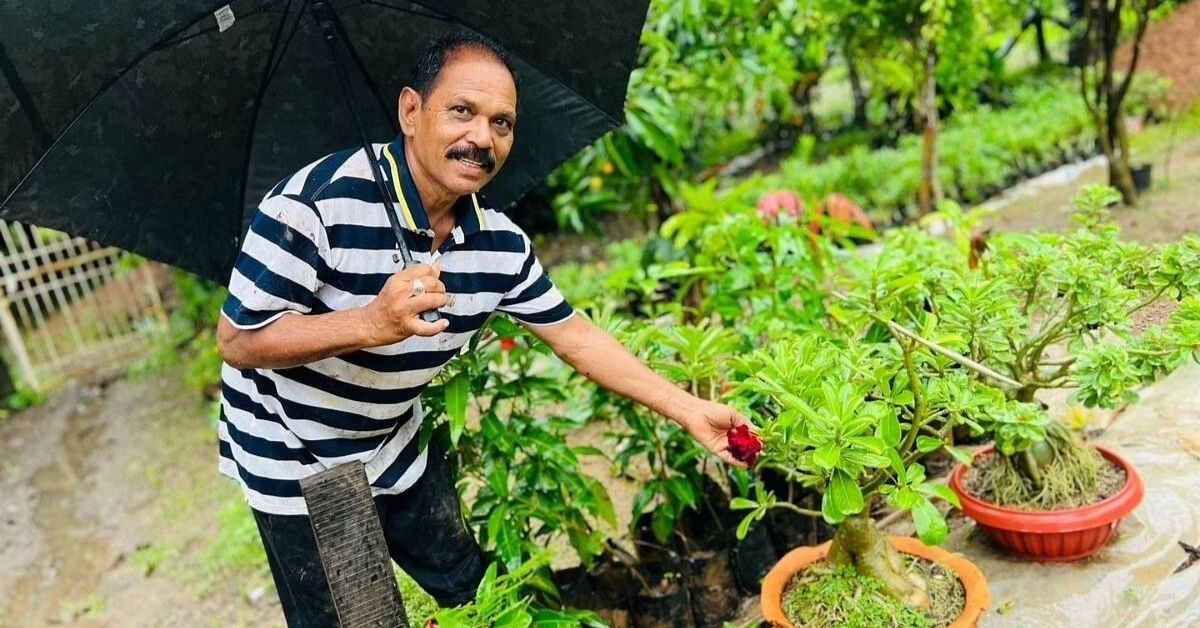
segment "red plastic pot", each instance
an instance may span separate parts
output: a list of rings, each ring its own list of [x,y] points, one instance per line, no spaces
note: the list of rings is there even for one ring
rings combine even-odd
[[[963,513],[974,520],[997,544],[1021,558],[1041,562],[1070,562],[1089,557],[1102,550],[1112,537],[1120,521],[1140,504],[1144,495],[1144,484],[1131,464],[1112,450],[1099,446],[1094,446],[1104,457],[1124,470],[1127,480],[1125,486],[1114,495],[1100,502],[1079,508],[1053,511],[1031,511],[1000,507],[980,499],[967,492],[963,484],[967,467],[959,464],[950,477],[950,487],[960,498]],[[993,453],[994,447],[990,446],[976,453],[975,459]]]

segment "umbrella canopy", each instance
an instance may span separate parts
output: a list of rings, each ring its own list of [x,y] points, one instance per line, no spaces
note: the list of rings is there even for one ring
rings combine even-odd
[[[324,155],[358,145],[354,122],[309,0],[53,0],[5,1],[0,12],[0,217],[48,226],[157,259],[222,282],[227,279],[250,216],[262,196],[281,178]],[[372,139],[388,142],[396,133],[396,102],[419,50],[449,32],[473,31],[495,40],[512,54],[521,96],[514,148],[507,163],[485,191],[497,206],[509,205],[565,160],[622,121],[625,94],[649,0],[482,1],[330,0],[349,58],[353,60],[352,86]]]

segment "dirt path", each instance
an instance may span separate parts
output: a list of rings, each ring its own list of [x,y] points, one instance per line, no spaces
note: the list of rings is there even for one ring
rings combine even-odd
[[[117,380],[106,386],[71,385],[42,406],[0,420],[0,510],[4,529],[0,541],[0,626],[41,626],[63,624],[86,626],[278,626],[277,612],[259,574],[216,573],[204,580],[191,576],[203,571],[203,542],[214,537],[219,509],[237,490],[215,475],[215,432],[197,395],[187,390],[177,369],[164,373]],[[172,527],[175,518],[191,525]]]
[[[1185,234],[1200,234],[1200,135],[1179,138],[1170,154],[1168,171],[1168,149],[1162,144],[1145,148],[1144,158],[1152,164],[1153,185],[1149,194],[1145,195],[1141,206],[1133,208],[1118,207],[1113,210],[1113,219],[1121,226],[1124,237],[1141,242],[1154,242],[1174,240]],[[1107,184],[1107,166],[1102,157],[1084,163],[1060,169],[1019,185],[986,204],[998,211],[986,221],[992,227],[1000,231],[1067,230],[1073,227],[1071,199],[1083,184]]]

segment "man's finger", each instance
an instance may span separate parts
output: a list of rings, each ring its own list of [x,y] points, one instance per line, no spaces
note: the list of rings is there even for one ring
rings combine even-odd
[[[449,325],[449,319],[443,318],[434,323],[427,323],[423,321],[419,321],[412,324],[411,330],[413,335],[426,337],[435,336],[445,331]]]
[[[448,304],[448,295],[444,292],[426,292],[426,293],[412,297],[410,303],[413,310],[418,313],[430,310],[439,309]]]

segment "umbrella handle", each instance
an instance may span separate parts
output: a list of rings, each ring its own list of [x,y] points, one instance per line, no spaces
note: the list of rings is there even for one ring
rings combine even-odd
[[[434,309],[425,311],[420,314],[420,318],[427,323],[436,323],[442,318],[438,310]],[[405,269],[420,264],[417,262],[410,259],[405,263],[404,267]]]

